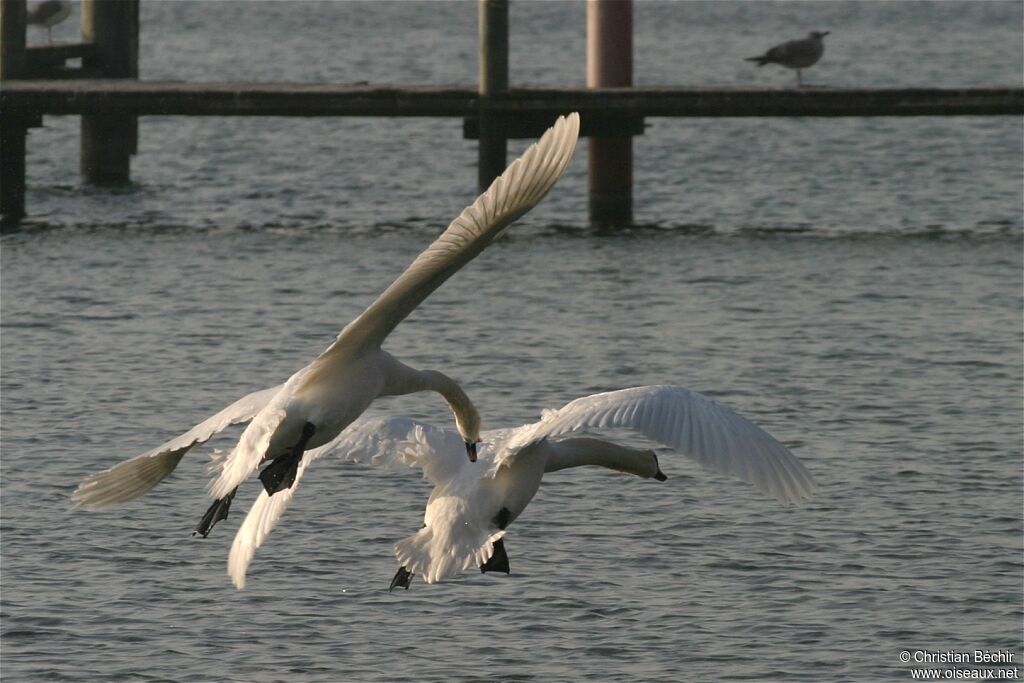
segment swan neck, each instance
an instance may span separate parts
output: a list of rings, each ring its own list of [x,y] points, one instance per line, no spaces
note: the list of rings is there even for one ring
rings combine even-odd
[[[475,443],[479,442],[480,419],[479,414],[469,397],[455,381],[443,373],[433,370],[418,370],[402,363],[386,352],[380,350],[379,356],[382,361],[382,374],[384,378],[384,383],[379,396],[402,395],[424,391],[433,391],[441,395],[448,404],[454,415],[459,433],[467,443]]]
[[[650,450],[630,448],[601,439],[582,437],[575,437],[551,443],[554,452],[549,458],[546,471],[549,472],[567,468],[588,465],[595,465],[646,478],[655,477],[660,471],[655,453]]]
[[[480,418],[477,410],[469,397],[457,382],[441,372],[432,370],[420,371],[424,384],[423,389],[434,391],[440,394],[448,404],[455,417],[458,430],[465,440],[470,443],[476,443],[479,439]]]

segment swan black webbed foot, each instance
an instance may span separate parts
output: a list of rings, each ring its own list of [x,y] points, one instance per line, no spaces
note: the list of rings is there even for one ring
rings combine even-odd
[[[227,495],[215,501],[208,509],[192,533],[193,536],[199,536],[206,538],[215,524],[219,521],[227,518],[231,503],[237,491],[237,487]]]
[[[259,477],[268,495],[272,495],[283,489],[290,488],[294,482],[303,454],[310,439],[316,431],[315,425],[309,422],[305,422],[300,439],[290,452],[276,458],[260,473]]]
[[[508,557],[505,550],[503,539],[498,539],[493,544],[493,554],[480,568],[482,573],[493,571],[499,571],[510,575],[510,569]],[[511,520],[511,513],[507,508],[503,507],[494,518],[493,522],[499,529],[504,530],[506,529]]]
[[[507,575],[510,574],[510,569],[508,557],[504,548],[503,539],[497,539],[493,545],[493,554],[480,568],[482,573],[497,571],[498,572],[503,572]]]
[[[389,592],[393,591],[396,587],[404,587],[407,591],[414,576],[414,573],[410,572],[403,566],[398,569],[389,587]]]
[[[658,481],[666,481],[667,477],[660,468],[660,465],[658,460],[657,455],[654,451],[650,451],[654,459],[657,472],[652,477]]]

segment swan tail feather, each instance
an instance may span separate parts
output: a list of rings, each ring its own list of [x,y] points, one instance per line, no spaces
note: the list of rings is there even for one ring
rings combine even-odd
[[[495,546],[500,543],[505,533],[502,529],[491,533],[480,529],[479,533],[460,533],[458,538],[446,538],[452,535],[429,526],[395,544],[395,556],[399,562],[408,572],[419,575],[428,583],[435,583],[453,577],[462,571],[486,565],[495,553]]]

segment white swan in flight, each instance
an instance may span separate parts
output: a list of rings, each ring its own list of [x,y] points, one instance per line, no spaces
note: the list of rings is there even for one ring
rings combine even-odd
[[[379,347],[384,340],[425,298],[499,236],[505,228],[539,202],[565,170],[574,151],[579,131],[578,113],[562,117],[482,194],[360,315],[346,326],[323,353],[279,386],[249,394],[182,435],[154,449],[85,479],[71,497],[86,509],[99,509],[139,497],[172,472],[188,449],[205,441],[231,424],[250,421],[208,489],[214,501],[195,530],[205,537],[215,523],[226,516],[237,487],[265,461],[273,461],[259,474],[266,493],[273,494],[292,485],[302,453],[330,442],[377,398],[429,390],[440,393],[454,413],[457,429],[470,460],[475,460],[480,418],[469,398],[454,380],[439,372],[409,368]]]
[[[533,498],[545,473],[583,465],[597,465],[647,478],[666,480],[654,451],[630,448],[597,438],[559,436],[583,430],[628,428],[694,459],[708,469],[738,478],[785,503],[799,503],[812,495],[816,486],[804,466],[788,449],[763,430],[719,402],[685,388],[668,385],[636,387],[578,398],[558,410],[546,411],[538,422],[484,433],[478,462],[470,463],[462,454],[461,440],[457,433],[403,417],[363,419],[353,424],[330,443],[305,453],[293,487],[272,497],[262,491],[236,534],[228,559],[228,574],[239,589],[244,588],[247,569],[254,555],[285,510],[306,467],[317,458],[332,454],[347,460],[401,469],[419,465],[425,478],[435,485],[426,506],[423,529],[395,545],[395,554],[401,566],[390,587],[407,586],[416,573],[432,584],[475,566],[485,571],[510,571],[503,541],[507,526],[519,516]]]

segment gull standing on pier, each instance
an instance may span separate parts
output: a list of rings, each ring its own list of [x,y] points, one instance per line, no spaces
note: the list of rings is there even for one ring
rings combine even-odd
[[[817,63],[823,54],[824,48],[822,39],[830,33],[829,31],[820,32],[812,31],[804,39],[791,40],[771,48],[762,56],[746,58],[746,61],[756,62],[759,67],[772,63],[796,70],[797,74],[798,86],[802,86],[801,70]]]
[[[707,469],[741,479],[784,503],[799,503],[811,496],[817,487],[802,463],[771,435],[722,404],[699,393],[678,386],[660,385],[628,388],[579,398],[556,410],[545,411],[538,422],[484,433],[478,462],[472,465],[463,458],[459,434],[405,417],[362,419],[350,426],[331,443],[305,454],[293,487],[273,497],[261,492],[237,533],[228,558],[228,573],[238,589],[244,588],[246,572],[257,548],[263,543],[287,507],[307,466],[319,457],[333,455],[345,460],[403,470],[416,465],[435,486],[427,502],[422,529],[395,545],[395,554],[401,565],[390,586],[408,588],[414,573],[430,583],[441,581],[469,568],[510,573],[503,538],[508,527],[528,506],[546,473],[590,464],[659,481],[667,480],[654,451],[623,446],[604,439],[581,437],[559,438],[574,432],[611,429],[630,429],[693,459]]]
[[[304,451],[329,443],[377,398],[431,390],[441,395],[454,413],[456,426],[470,461],[475,461],[480,423],[478,412],[458,383],[438,371],[411,369],[379,347],[392,330],[440,285],[489,245],[512,223],[540,201],[565,170],[574,152],[579,132],[579,115],[560,116],[553,126],[482,193],[362,314],[346,326],[324,352],[280,386],[249,394],[186,433],[150,451],[85,479],[71,497],[86,509],[99,509],[139,497],[172,472],[187,451],[230,425],[251,420],[209,487],[213,502],[194,532],[205,537],[216,522],[224,518],[239,485],[264,462],[271,461],[260,475],[266,494],[272,495],[292,486]]]
[[[45,27],[48,33],[48,43],[52,45],[52,27],[67,19],[71,11],[71,3],[66,0],[45,0],[30,8],[26,16],[26,24]]]

